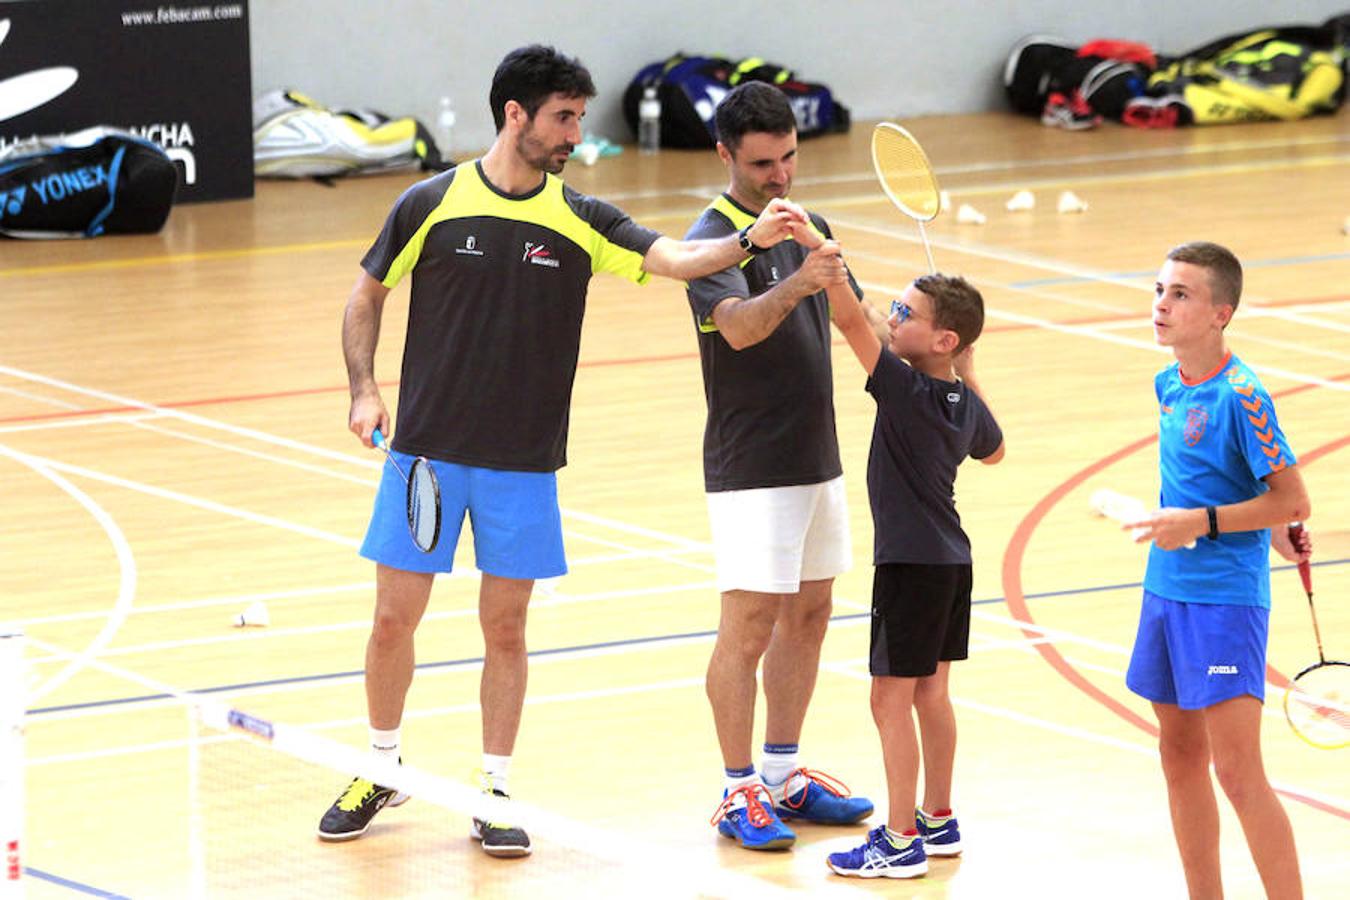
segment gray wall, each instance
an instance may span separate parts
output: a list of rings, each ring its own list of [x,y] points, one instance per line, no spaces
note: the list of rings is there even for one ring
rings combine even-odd
[[[455,152],[462,154],[488,146],[494,133],[486,101],[492,73],[506,51],[530,42],[550,43],[586,62],[601,94],[591,103],[585,127],[620,143],[633,140],[618,109],[623,89],[640,66],[678,51],[739,57],[757,55],[794,69],[802,78],[828,83],[859,119],[1002,109],[1001,72],[1008,50],[1019,37],[1031,33],[1055,33],[1077,43],[1102,36],[1143,41],[1163,52],[1179,52],[1230,32],[1267,24],[1315,24],[1350,8],[1350,0],[1210,0],[1025,0],[983,3],[975,0],[825,0],[781,0],[751,4],[724,0],[684,0],[680,3],[607,0],[484,2],[417,0],[253,0],[250,8],[254,95],[275,87],[295,88],[330,107],[365,106],[394,115],[414,115],[431,124],[441,95],[451,96],[458,116]]]

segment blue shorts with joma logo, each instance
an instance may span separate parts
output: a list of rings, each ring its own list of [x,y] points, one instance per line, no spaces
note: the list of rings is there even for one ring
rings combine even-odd
[[[1260,607],[1172,601],[1145,590],[1137,635],[1126,677],[1127,688],[1152,702],[1175,705],[1183,709],[1202,709],[1247,693],[1264,701],[1269,610]]]
[[[559,576],[567,572],[555,472],[529,472],[488,469],[430,459],[441,493],[442,520],[439,541],[430,553],[421,553],[411,538],[407,522],[406,483],[403,479],[415,458],[393,450],[392,455],[402,473],[386,460],[369,527],[359,554],[394,569],[416,572],[451,572],[464,517],[468,515],[473,533],[476,567],[484,573],[511,579],[538,579]]]

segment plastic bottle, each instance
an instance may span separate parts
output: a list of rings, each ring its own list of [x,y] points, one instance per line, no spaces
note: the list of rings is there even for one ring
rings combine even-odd
[[[450,98],[446,96],[442,96],[439,101],[434,138],[441,156],[445,160],[451,160],[453,152],[453,135],[456,116]]]
[[[661,104],[655,86],[645,87],[639,106],[638,140],[640,153],[647,154],[656,153],[660,147]]]

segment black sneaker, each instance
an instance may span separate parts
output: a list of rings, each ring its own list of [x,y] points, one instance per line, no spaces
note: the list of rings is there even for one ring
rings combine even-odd
[[[473,817],[471,835],[473,839],[480,841],[483,849],[489,856],[506,858],[528,856],[531,852],[530,839],[523,829],[513,826]],[[508,798],[507,794],[499,790],[484,791],[500,798]]]
[[[382,787],[357,776],[323,816],[317,832],[320,839],[333,842],[350,840],[363,836],[376,813],[386,806],[394,807],[406,802],[409,797],[391,788]]]

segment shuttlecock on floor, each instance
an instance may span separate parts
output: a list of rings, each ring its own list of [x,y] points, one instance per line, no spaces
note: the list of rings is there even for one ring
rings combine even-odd
[[[1058,200],[1057,208],[1059,213],[1080,213],[1088,210],[1088,204],[1080,198],[1071,190],[1065,190],[1060,193]]]
[[[950,193],[946,190],[940,190],[939,199],[939,212],[948,212],[951,208],[951,198]]]
[[[1029,211],[1035,208],[1035,196],[1030,190],[1018,190],[1005,204],[1007,210],[1012,212],[1021,211]]]
[[[959,224],[974,225],[984,225],[988,218],[982,213],[969,204],[961,204],[957,211],[956,219]]]
[[[270,624],[270,618],[266,605],[261,601],[255,601],[234,617],[232,624],[236,627],[255,626],[266,626]]]

